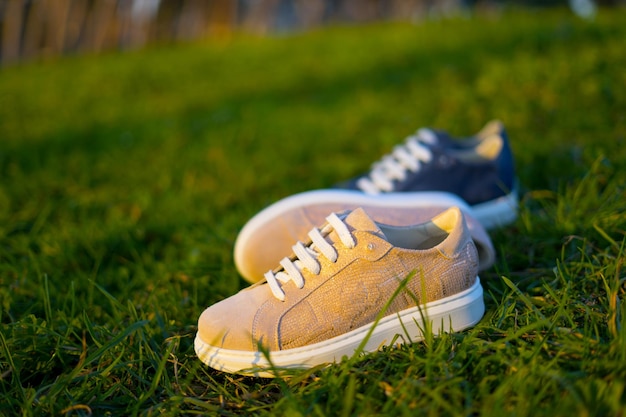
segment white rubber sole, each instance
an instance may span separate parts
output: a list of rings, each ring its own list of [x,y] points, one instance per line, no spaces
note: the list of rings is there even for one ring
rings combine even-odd
[[[207,365],[220,371],[265,377],[274,377],[282,369],[297,368],[295,369],[309,368],[320,364],[337,362],[345,356],[351,356],[366,337],[372,326],[368,324],[352,331],[325,341],[298,348],[269,352],[270,361],[262,352],[223,349],[207,344],[196,335],[194,346],[198,358]],[[429,323],[434,335],[452,331],[460,331],[474,325],[480,321],[485,311],[482,287],[478,276],[475,284],[468,289],[452,296],[393,314],[381,319],[374,329],[364,348],[364,352],[371,352],[390,344],[410,343],[423,340],[425,323]]]
[[[482,224],[484,228],[488,230],[508,225],[515,221],[517,217],[518,200],[516,190],[506,195],[490,201],[471,206],[475,218]]]

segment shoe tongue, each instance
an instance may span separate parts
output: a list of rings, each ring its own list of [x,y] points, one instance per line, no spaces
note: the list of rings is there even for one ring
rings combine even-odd
[[[340,217],[351,232],[358,231],[363,231],[371,233],[383,239],[387,240],[387,238],[377,225],[362,208],[357,208],[347,213]],[[331,239],[335,241],[339,239],[335,231],[330,233]]]

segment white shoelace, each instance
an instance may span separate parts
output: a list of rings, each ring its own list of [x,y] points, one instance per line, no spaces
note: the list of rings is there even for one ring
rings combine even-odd
[[[431,161],[432,157],[432,153],[428,146],[437,143],[437,136],[431,129],[421,128],[413,135],[408,137],[403,145],[397,145],[393,150],[391,154],[386,155],[379,161],[374,164],[368,177],[364,177],[358,180],[357,187],[363,191],[370,194],[377,194],[381,192],[389,192],[393,191],[393,180],[405,180],[407,171],[416,172],[420,169],[422,163],[427,163]]]
[[[285,295],[280,283],[286,283],[292,280],[298,288],[303,288],[304,284],[304,280],[301,271],[305,268],[315,275],[319,275],[321,271],[321,266],[318,260],[319,254],[323,255],[332,262],[337,262],[338,254],[333,245],[326,241],[325,237],[333,230],[337,233],[342,244],[348,248],[353,248],[356,243],[351,233],[346,225],[336,214],[333,213],[325,219],[329,223],[321,230],[315,228],[310,231],[308,235],[312,241],[311,245],[307,246],[298,241],[292,248],[297,259],[293,260],[286,257],[279,262],[284,269],[275,274],[270,270],[264,275],[274,296],[281,301],[285,301]]]

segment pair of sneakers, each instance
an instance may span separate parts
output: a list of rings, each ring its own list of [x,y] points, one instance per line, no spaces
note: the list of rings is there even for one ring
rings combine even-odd
[[[518,216],[513,159],[505,129],[500,121],[492,121],[473,137],[455,139],[445,132],[422,128],[373,165],[368,173],[338,185],[333,189],[304,192],[281,200],[258,213],[242,229],[236,240],[234,253],[235,263],[242,276],[253,285],[206,309],[199,318],[195,347],[199,359],[217,370],[270,377],[283,368],[305,368],[338,361],[359,351],[369,352],[392,343],[407,343],[421,340],[425,327],[436,333],[462,330],[477,323],[484,315],[484,302],[478,272],[489,268],[495,261],[495,251],[486,230],[511,223]]]

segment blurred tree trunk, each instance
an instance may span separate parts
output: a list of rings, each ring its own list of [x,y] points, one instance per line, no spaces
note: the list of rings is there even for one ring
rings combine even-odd
[[[279,4],[280,0],[250,0],[245,11],[242,23],[244,29],[257,33],[263,34],[268,32],[272,26],[275,15],[275,11]]]
[[[44,11],[45,3],[42,1],[32,1],[26,10],[24,38],[23,40],[22,57],[31,58],[35,56],[40,48],[43,34],[43,22],[45,14],[45,9]]]
[[[5,65],[19,60],[21,52],[21,35],[24,10],[24,0],[7,0],[5,5],[2,38],[2,64]]]
[[[220,37],[227,37],[233,32],[233,26],[237,24],[238,0],[218,0],[209,2],[208,19],[208,30],[210,35]]]
[[[81,50],[89,52],[100,52],[107,46],[107,42],[111,33],[114,29],[116,16],[115,11],[117,4],[116,0],[93,0],[86,19],[86,24],[83,38],[80,47]]]
[[[175,34],[177,18],[181,9],[181,3],[177,0],[161,0],[156,17],[154,36],[157,41],[167,41],[173,39]]]
[[[45,39],[44,42],[46,50],[44,52],[48,55],[61,55],[65,49],[65,42],[68,14],[69,16],[70,0],[46,0],[46,12],[48,16],[46,23]]]
[[[205,35],[206,23],[206,9],[210,0],[183,0],[183,4],[178,21],[176,33],[176,37],[179,39],[192,39],[201,37]]]
[[[45,56],[58,55],[63,53],[65,46],[65,38],[70,0],[38,0],[30,2],[30,6],[26,8],[27,12],[22,55],[26,57]]]
[[[88,12],[88,2],[84,0],[70,0],[70,5],[68,9],[67,25],[65,31],[65,48],[71,51],[76,50],[80,43],[85,29],[86,20]]]

